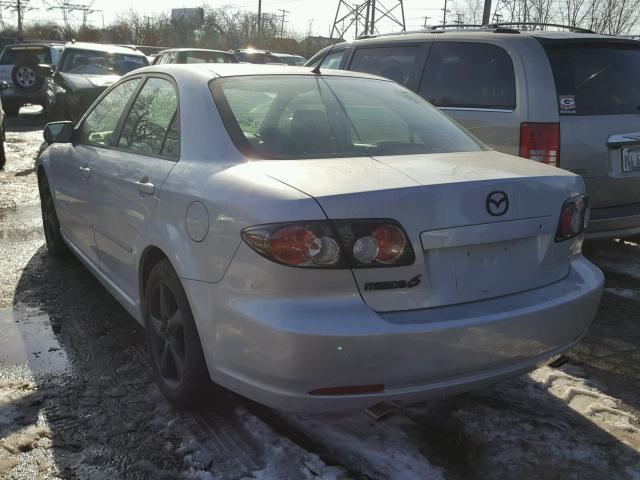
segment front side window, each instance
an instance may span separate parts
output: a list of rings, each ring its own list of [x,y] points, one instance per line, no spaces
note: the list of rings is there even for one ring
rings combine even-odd
[[[123,82],[117,85],[106,94],[87,116],[81,128],[80,137],[80,143],[99,146],[108,147],[112,146],[114,140],[114,136],[119,120],[131,97],[138,87],[141,80],[138,78]]]
[[[226,127],[237,146],[253,158],[319,158],[479,151],[485,148],[448,118],[411,91],[388,81],[359,78],[320,76],[281,75],[266,76],[223,78],[212,82],[212,90]]]
[[[309,62],[308,62],[307,66],[316,67],[322,59],[322,64],[321,67],[329,69],[339,69],[346,51],[345,49],[333,51],[323,60],[324,53],[319,54]]]
[[[473,43],[442,42],[434,44],[430,52],[420,88],[420,95],[436,106],[447,107],[497,109],[513,110],[516,105],[515,80],[512,62],[508,54],[502,49],[494,45]]]
[[[161,155],[165,141],[176,117],[178,104],[176,91],[172,83],[167,80],[158,78],[150,78],[145,83],[130,109],[123,126],[117,147],[135,153],[151,155]],[[176,148],[172,145],[171,156],[175,154]],[[175,139],[170,141],[175,143]]]
[[[101,51],[84,50],[67,48],[64,53],[61,62],[59,70],[65,73],[69,73],[91,75],[123,75],[135,69],[148,65],[148,60],[144,56],[136,54],[117,54]]]
[[[349,69],[356,71],[368,73],[385,77],[402,84],[406,84],[419,51],[419,46],[396,46],[392,47],[364,48],[357,49],[354,54]]]

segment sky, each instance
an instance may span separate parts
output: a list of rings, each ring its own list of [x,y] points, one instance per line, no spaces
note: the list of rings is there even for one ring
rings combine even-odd
[[[107,24],[119,15],[131,9],[143,14],[149,14],[161,12],[170,12],[171,8],[196,7],[206,3],[212,7],[230,5],[244,10],[257,12],[258,0],[105,0],[94,0],[92,8],[102,10],[89,15],[89,22],[101,27],[103,19]],[[286,26],[302,33],[307,33],[311,21],[312,34],[328,36],[339,2],[338,0],[262,0],[262,13],[282,15],[279,9],[287,10],[286,17],[287,22]],[[427,20],[429,24],[437,24],[442,20],[444,0],[404,0],[407,30],[422,28],[424,24],[424,16],[432,17]],[[62,15],[56,11],[47,10],[44,1],[51,5],[55,0],[31,0],[29,5],[38,9],[25,12],[26,21],[45,18],[62,21]],[[381,22],[378,29],[383,33],[400,29],[389,22]],[[400,2],[396,0],[376,0],[389,8]],[[16,22],[9,11],[5,10],[3,15],[6,22]],[[70,3],[88,4],[92,0],[70,0]],[[80,21],[81,15],[77,13],[74,20]],[[352,5],[362,0],[348,0]],[[453,20],[453,13],[449,13],[451,20]],[[399,8],[393,12],[399,12]]]

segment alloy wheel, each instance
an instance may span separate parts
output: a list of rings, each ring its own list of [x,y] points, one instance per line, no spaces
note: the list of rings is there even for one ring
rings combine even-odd
[[[185,374],[185,368],[187,361],[187,352],[183,316],[176,299],[176,295],[169,284],[163,281],[158,281],[154,286],[151,293],[149,314],[152,354],[159,376],[169,389],[178,389]]]

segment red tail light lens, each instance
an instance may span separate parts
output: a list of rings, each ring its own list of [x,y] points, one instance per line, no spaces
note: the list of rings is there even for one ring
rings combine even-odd
[[[560,127],[559,123],[522,123],[520,129],[520,143],[519,156],[554,166],[559,166],[560,146]]]
[[[572,238],[584,232],[589,222],[589,200],[587,195],[583,195],[569,198],[564,204],[561,211],[555,239],[557,242]]]
[[[393,220],[339,220],[333,222],[323,221],[298,222],[257,226],[244,229],[241,236],[251,248],[272,261],[290,266],[320,268],[358,268],[409,265],[415,260],[413,250],[402,228]]]

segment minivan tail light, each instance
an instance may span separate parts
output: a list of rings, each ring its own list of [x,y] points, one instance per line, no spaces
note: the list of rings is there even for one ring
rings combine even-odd
[[[560,123],[521,123],[520,130],[520,144],[519,155],[521,157],[555,166],[559,166],[560,148]]]

